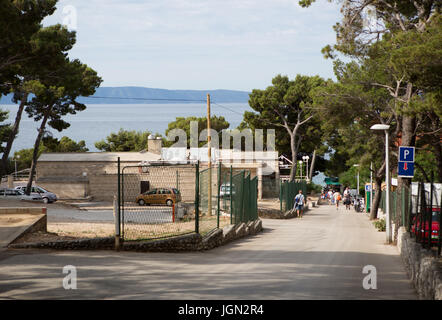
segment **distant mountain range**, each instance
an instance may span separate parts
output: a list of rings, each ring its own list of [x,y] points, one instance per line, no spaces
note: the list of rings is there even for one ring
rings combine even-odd
[[[205,102],[207,94],[210,94],[212,101],[220,103],[247,103],[249,98],[249,92],[242,91],[226,90],[218,89],[220,90],[172,90],[151,88],[139,87],[100,87],[92,97],[82,97],[77,101],[87,104],[149,104],[172,103],[192,103]],[[0,104],[12,104],[12,94],[0,98]]]

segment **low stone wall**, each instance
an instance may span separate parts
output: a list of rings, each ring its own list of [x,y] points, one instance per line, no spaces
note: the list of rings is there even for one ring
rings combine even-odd
[[[204,237],[199,234],[194,233],[176,237],[158,240],[125,242],[121,244],[121,251],[128,251],[155,252],[181,252],[209,250],[245,236],[257,234],[263,229],[261,220],[256,220],[245,224],[227,226],[222,229],[217,229],[211,232]],[[64,250],[103,250],[114,249],[115,241],[114,237],[107,237],[105,238],[85,239],[77,240],[14,244],[10,245],[9,248],[20,249],[40,248]]]
[[[260,218],[275,219],[290,219],[298,217],[295,210],[290,210],[286,212],[282,212],[281,210],[265,208],[258,208],[258,215]],[[303,211],[303,215],[304,214],[309,211],[309,210],[312,206],[309,201],[309,205],[305,206]],[[316,202],[315,205],[316,207]]]
[[[437,256],[437,252],[432,251],[422,248],[422,244],[416,243],[415,238],[411,238],[409,233],[405,231],[405,228],[401,227],[398,233],[398,241],[397,246],[407,271],[409,277],[412,281],[418,294],[420,299],[431,300],[442,300],[442,259]]]

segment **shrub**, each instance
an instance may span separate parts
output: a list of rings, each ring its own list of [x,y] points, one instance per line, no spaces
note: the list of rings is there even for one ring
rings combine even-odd
[[[384,231],[386,231],[386,223],[385,219],[379,219],[381,220],[377,220],[373,222],[374,226],[377,228],[379,232]]]

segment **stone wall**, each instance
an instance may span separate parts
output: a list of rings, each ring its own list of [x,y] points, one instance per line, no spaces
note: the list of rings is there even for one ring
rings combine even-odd
[[[190,234],[166,239],[147,241],[140,241],[122,242],[120,249],[123,251],[162,252],[179,252],[208,250],[228,243],[234,240],[261,232],[263,228],[261,220],[256,220],[245,224],[227,226],[222,229],[217,229],[211,232],[204,237],[199,234],[194,233]],[[115,240],[112,236],[106,238],[84,239],[64,241],[59,241],[32,243],[27,243],[13,244],[9,246],[10,248],[21,249],[38,248],[64,250],[92,250],[115,249]]]
[[[431,300],[442,300],[442,259],[437,256],[437,252],[432,251],[422,248],[422,244],[416,243],[415,238],[411,238],[409,233],[405,231],[405,227],[400,227],[398,234],[398,242],[397,246],[407,271],[409,277],[412,281],[418,294],[420,299]]]

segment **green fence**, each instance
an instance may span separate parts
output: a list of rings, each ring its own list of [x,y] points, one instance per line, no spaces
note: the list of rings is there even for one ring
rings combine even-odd
[[[294,200],[295,196],[299,193],[299,190],[303,190],[302,191],[305,196],[307,192],[307,183],[304,181],[294,181],[290,182],[285,180],[280,186],[280,209],[283,213],[292,209],[294,205]]]
[[[199,163],[175,165],[174,164],[151,164],[126,166],[122,168],[118,164],[118,217],[117,224],[120,225],[122,240],[149,240],[175,236],[194,232],[204,235],[218,228],[222,228],[227,225],[244,223],[258,219],[258,181],[257,177],[252,178],[249,171],[235,171],[232,167],[219,165],[208,168],[201,168]]]

